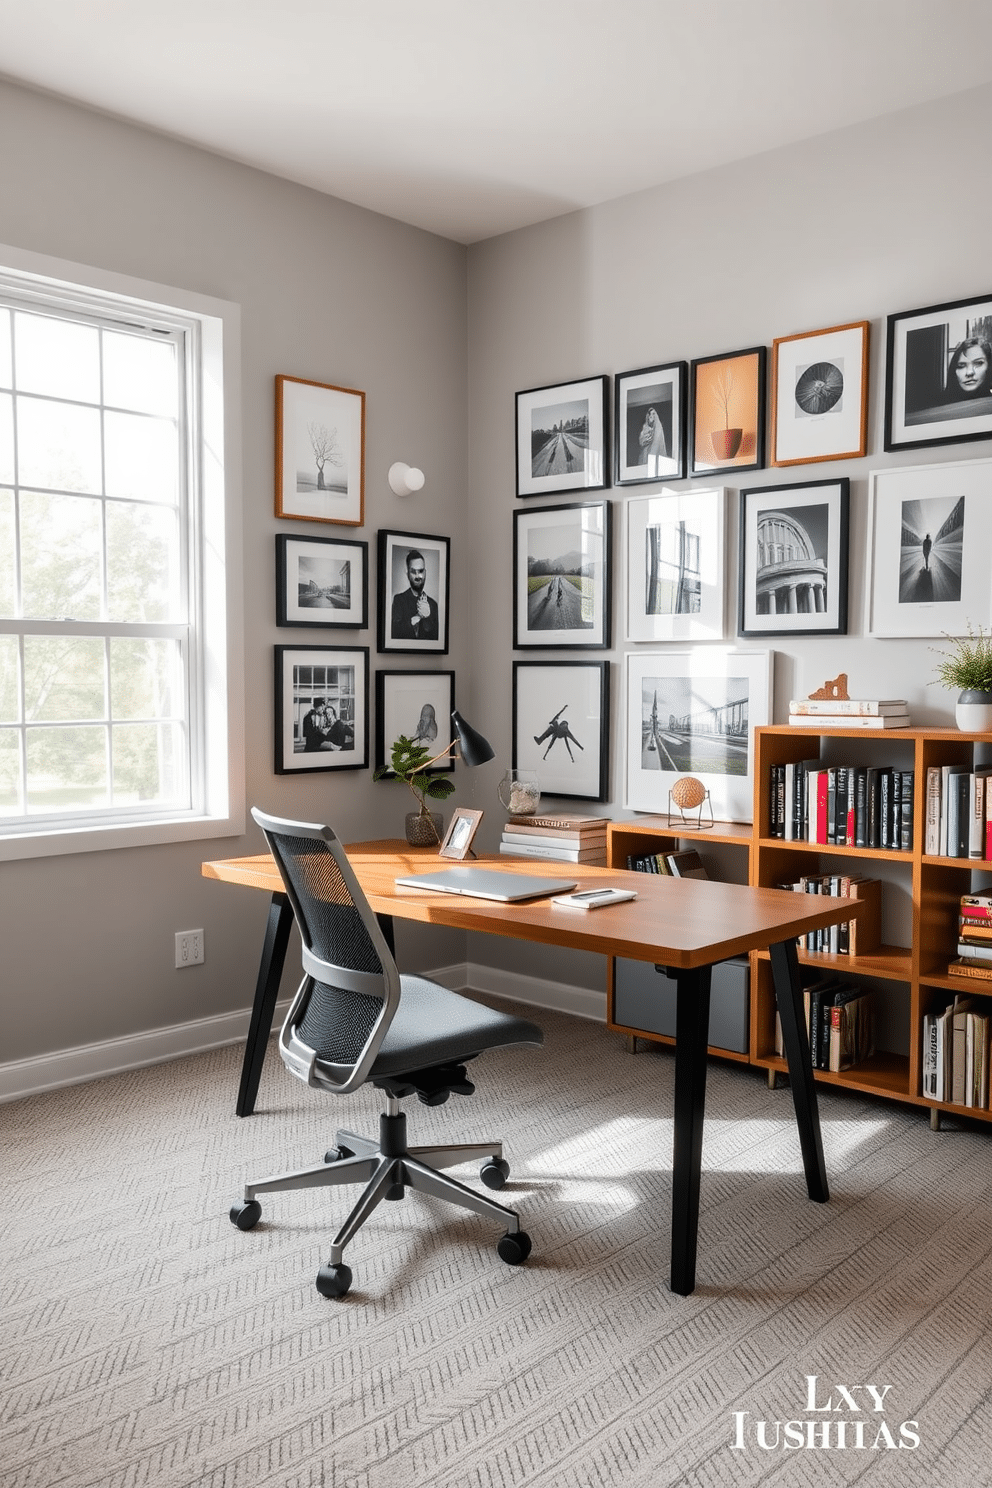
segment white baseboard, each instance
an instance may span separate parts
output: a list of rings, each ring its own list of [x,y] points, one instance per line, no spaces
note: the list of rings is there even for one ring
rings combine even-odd
[[[244,1041],[248,1033],[250,1008],[228,1014],[172,1025],[142,1033],[0,1064],[0,1103],[99,1078]],[[605,1020],[605,993],[506,972],[477,963],[458,963],[422,973],[452,990],[474,990],[535,1007],[552,1009],[600,1021]],[[287,1000],[277,1004],[272,1028],[277,1031],[289,1005]]]

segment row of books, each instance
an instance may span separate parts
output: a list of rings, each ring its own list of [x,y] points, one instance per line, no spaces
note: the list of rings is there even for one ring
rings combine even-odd
[[[548,816],[511,816],[503,829],[499,852],[506,855],[602,866],[606,864],[607,821],[602,818],[564,815]]]
[[[948,857],[992,858],[992,766],[973,769],[966,764],[928,767],[926,779],[924,850],[927,854]]]
[[[957,959],[948,968],[949,974],[992,980],[992,894],[964,894],[960,899],[958,920]]]
[[[804,988],[804,1006],[813,1069],[841,1072],[863,1062],[875,1052],[875,1007],[873,994],[840,978],[826,977]],[[776,1014],[776,1052],[781,1056],[783,1052],[781,1022]]]
[[[778,883],[778,887],[801,893],[823,894],[866,901],[868,908],[861,918],[810,932],[799,940],[799,948],[811,953],[861,956],[873,954],[880,947],[881,901],[881,881],[854,873],[840,874],[804,875],[796,880]]]
[[[815,758],[770,766],[769,836],[786,840],[803,840],[818,844],[890,849],[911,851],[913,843],[914,817],[914,771],[891,768],[835,764]]]
[[[627,856],[626,868],[631,871],[646,872],[681,877],[707,878],[708,875],[699,853],[692,848],[679,851],[666,853],[635,855]]]
[[[942,1011],[926,1014],[923,1020],[923,1057],[922,1062],[923,1094],[931,1099],[973,1108],[989,1109],[989,1004],[982,999],[959,996]]]
[[[793,726],[815,728],[854,728],[873,729],[905,728],[911,724],[906,700],[868,700],[840,699],[829,697],[789,701],[789,723]]]

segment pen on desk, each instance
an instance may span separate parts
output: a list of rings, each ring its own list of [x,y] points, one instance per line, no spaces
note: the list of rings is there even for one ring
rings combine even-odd
[[[614,890],[610,888],[606,888],[596,890],[582,891],[575,893],[572,897],[576,899],[590,899],[598,897],[613,895]]]

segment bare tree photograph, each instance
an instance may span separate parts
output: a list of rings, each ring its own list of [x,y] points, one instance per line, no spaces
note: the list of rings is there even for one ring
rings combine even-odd
[[[281,375],[276,378],[276,516],[358,525],[364,520],[364,392]]]

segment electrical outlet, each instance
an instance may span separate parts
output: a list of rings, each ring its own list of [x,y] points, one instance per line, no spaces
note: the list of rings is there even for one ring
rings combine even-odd
[[[205,958],[204,945],[204,931],[199,929],[177,932],[175,938],[175,965],[177,969],[181,969],[203,963]]]

